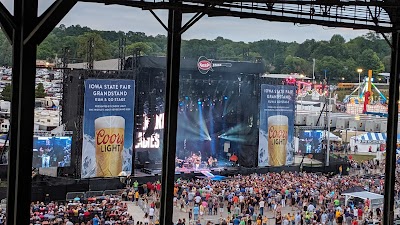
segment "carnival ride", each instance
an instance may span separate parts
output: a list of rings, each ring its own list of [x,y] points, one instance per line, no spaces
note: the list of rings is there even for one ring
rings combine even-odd
[[[368,70],[368,77],[365,77],[362,82],[360,82],[358,86],[348,95],[344,98],[343,102],[347,105],[358,105],[363,104],[362,114],[368,114],[383,113],[387,112],[387,105],[386,107],[387,100],[386,96],[379,90],[373,82],[372,74],[372,70]],[[384,106],[385,110],[378,112],[369,112],[367,106],[371,105],[372,103],[375,105],[379,105]],[[377,101],[372,101],[374,100],[373,95],[372,88],[374,88],[374,91],[379,95]]]

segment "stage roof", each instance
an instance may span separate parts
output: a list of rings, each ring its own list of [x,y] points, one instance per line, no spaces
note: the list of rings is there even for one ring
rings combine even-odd
[[[98,70],[118,70],[118,66],[119,60],[117,57],[116,59],[112,59],[104,60],[94,61],[93,65],[93,69]],[[87,69],[87,63],[85,62],[81,63],[74,63],[68,64],[68,68],[75,69]],[[128,58],[127,56],[126,58]]]
[[[265,66],[263,62],[240,61],[224,60],[220,60],[208,59],[213,65],[212,69],[209,72],[210,76],[213,72],[218,73],[228,73],[240,75],[241,73],[246,74],[261,74],[265,72]],[[162,56],[141,56],[137,58],[139,68],[146,68],[166,70],[167,66],[166,57]],[[110,59],[106,60],[94,61],[93,66],[93,70],[118,70],[119,60],[118,58],[114,59]],[[180,70],[190,71],[197,74],[197,73],[203,76],[205,75],[198,72],[198,59],[192,58],[188,58],[182,57],[181,60]],[[68,64],[68,68],[75,69],[87,69],[87,62],[81,63]],[[132,61],[132,56],[126,57],[125,68],[126,70],[130,70],[131,65]]]

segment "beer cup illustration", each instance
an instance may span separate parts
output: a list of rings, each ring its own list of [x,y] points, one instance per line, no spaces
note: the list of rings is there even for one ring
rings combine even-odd
[[[101,177],[108,177],[117,176],[122,170],[123,159],[122,158],[124,143],[125,119],[120,116],[106,116],[104,117],[100,117],[94,120],[95,126],[96,164],[96,176]]]
[[[286,164],[287,151],[288,127],[288,117],[283,115],[276,115],[268,117],[268,160],[270,166],[282,166]]]

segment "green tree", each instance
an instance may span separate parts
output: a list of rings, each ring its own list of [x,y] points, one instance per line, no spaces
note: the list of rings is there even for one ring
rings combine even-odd
[[[382,63],[384,64],[385,72],[390,72],[391,68],[391,57],[392,56],[388,55],[384,57],[383,56]]]
[[[87,56],[88,44],[88,42],[92,37],[94,41],[94,60],[101,60],[108,59],[111,57],[110,44],[105,40],[97,33],[93,32],[88,32],[84,34],[77,37],[78,43],[78,45],[77,54],[79,58],[86,60]]]
[[[340,78],[344,78],[347,81],[351,81],[358,82],[358,76],[354,76],[356,75],[357,66],[357,62],[352,58],[349,58],[340,62],[343,66],[343,69],[341,74],[339,74]]]
[[[287,73],[293,73],[308,74],[310,70],[310,66],[308,62],[304,59],[299,57],[294,57],[290,55],[288,56],[287,56],[284,63],[285,63],[285,67],[282,70],[282,72]]]
[[[314,50],[315,50],[316,46],[316,42],[314,39],[308,40],[307,38],[307,40],[300,44],[299,45],[297,51],[296,50],[295,56],[297,56],[303,58],[307,60],[311,60],[311,55]]]
[[[0,65],[11,65],[12,52],[12,48],[10,43],[8,39],[6,37],[4,33],[5,32],[0,32],[0,53],[1,51],[0,58]]]
[[[35,97],[39,98],[43,98],[47,95],[44,88],[43,83],[39,83],[36,88],[35,91]]]
[[[371,70],[373,70],[373,73],[376,74],[384,71],[385,70],[384,65],[376,53],[371,49],[365,49],[358,58],[358,62],[360,67],[364,69],[364,71]]]
[[[219,59],[232,59],[236,58],[235,50],[235,46],[231,44],[227,44],[220,46],[217,50],[217,55]]]
[[[150,55],[154,52],[153,51],[151,44],[144,42],[136,42],[127,46],[126,51],[130,54],[136,50],[136,49],[139,50],[141,55]]]
[[[2,100],[9,101],[11,101],[12,95],[12,87],[9,83],[8,85],[6,85],[3,89],[1,93]]]
[[[322,58],[322,59],[318,61],[317,66],[317,71],[322,79],[325,75],[325,72],[330,81],[338,80],[339,78],[343,76],[343,72],[344,68],[342,63],[339,60],[332,56],[326,56]]]

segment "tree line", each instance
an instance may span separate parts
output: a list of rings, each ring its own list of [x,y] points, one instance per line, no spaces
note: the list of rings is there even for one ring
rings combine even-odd
[[[371,32],[347,41],[340,35],[336,34],[329,40],[316,41],[312,38],[301,43],[293,42],[285,42],[277,40],[267,39],[248,43],[234,41],[220,37],[213,40],[200,39],[182,40],[181,57],[196,58],[203,55],[209,58],[252,61],[259,59],[264,60],[266,67],[266,72],[273,73],[299,73],[311,76],[313,69],[313,60],[315,60],[315,73],[317,78],[326,75],[334,80],[358,81],[356,69],[361,68],[365,71],[371,68],[375,74],[382,72],[390,72],[390,48],[386,41],[377,34]],[[63,48],[69,47],[68,59],[70,63],[86,61],[88,39],[94,38],[94,60],[101,60],[119,57],[120,38],[125,37],[125,47],[126,55],[132,55],[135,51],[140,50],[140,55],[165,56],[167,47],[167,37],[163,35],[150,36],[142,32],[102,31],[76,25],[70,26],[60,25],[54,29],[46,39],[38,47],[37,58],[52,61],[59,59],[63,56]],[[0,31],[0,65],[11,65],[11,47],[3,33]]]

